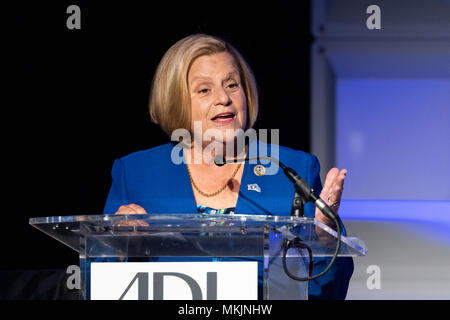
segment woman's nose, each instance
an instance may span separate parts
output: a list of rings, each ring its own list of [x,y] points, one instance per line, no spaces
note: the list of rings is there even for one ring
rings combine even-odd
[[[227,106],[231,103],[231,99],[227,91],[223,88],[219,88],[216,92],[215,102],[214,105],[222,105]]]

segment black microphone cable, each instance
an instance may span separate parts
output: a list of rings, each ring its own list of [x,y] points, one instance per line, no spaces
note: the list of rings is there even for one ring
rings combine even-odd
[[[337,244],[331,260],[325,269],[318,274],[312,276],[313,260],[312,250],[297,236],[292,240],[287,240],[284,245],[282,261],[285,273],[292,279],[298,281],[308,281],[320,277],[329,271],[338,255],[341,245],[341,227],[339,221],[338,215],[319,197],[304,179],[299,176],[294,170],[286,166],[276,159],[268,156],[240,159],[226,160],[223,155],[216,156],[214,161],[217,166],[222,166],[227,163],[246,162],[254,160],[266,159],[274,162],[282,168],[286,176],[294,183],[295,189],[298,193],[302,194],[307,202],[311,201],[321,212],[335,223],[337,230]],[[300,250],[307,249],[310,257],[308,272],[310,274],[306,277],[298,277],[294,275],[288,270],[286,261],[287,251],[291,248],[295,248],[301,254]]]

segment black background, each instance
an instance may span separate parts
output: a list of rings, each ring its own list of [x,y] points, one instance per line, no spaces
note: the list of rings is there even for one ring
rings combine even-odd
[[[76,1],[26,1],[4,7],[7,35],[5,76],[7,80],[7,150],[3,176],[7,191],[3,200],[0,269],[6,270],[66,268],[70,264],[78,264],[78,256],[74,251],[30,226],[27,221],[32,217],[87,214],[101,214],[111,182],[110,171],[114,159],[136,151],[168,142],[168,137],[155,125],[150,122],[147,105],[151,80],[158,63],[167,49],[178,40],[192,33],[207,33],[221,37],[230,42],[241,52],[255,73],[260,95],[260,112],[255,128],[280,129],[280,144],[309,152],[309,49],[313,39],[310,33],[309,1],[240,1],[222,2],[124,1],[120,2]],[[81,30],[67,30],[67,6],[77,4],[81,9]]]

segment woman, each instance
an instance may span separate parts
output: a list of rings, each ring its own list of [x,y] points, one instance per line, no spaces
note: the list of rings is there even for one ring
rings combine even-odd
[[[246,163],[230,163],[220,167],[212,161],[220,153],[235,158],[245,158],[253,142],[248,145],[235,143],[239,136],[236,131],[251,129],[258,114],[258,98],[253,74],[241,55],[231,45],[220,39],[206,35],[198,34],[184,38],[171,47],[163,57],[155,73],[150,98],[150,114],[153,122],[157,123],[170,136],[176,130],[181,128],[194,135],[194,139],[183,141],[182,157],[185,163],[177,164],[173,157],[174,145],[171,143],[131,154],[115,161],[112,170],[113,183],[104,210],[104,214],[190,213],[225,213],[289,215],[294,192],[292,184],[280,170],[277,174],[256,174],[255,167],[261,171],[261,165]],[[321,197],[337,212],[342,193],[346,170],[330,169],[323,188],[319,176],[319,164],[315,156],[280,146],[279,160],[293,169],[309,183],[317,193],[321,190]],[[309,299],[345,299],[349,280],[353,271],[353,262],[351,258],[338,258],[330,271],[309,283]],[[313,217],[333,227],[332,223],[309,202],[305,207],[305,216]],[[318,273],[327,266],[329,259],[317,259],[313,275]],[[258,149],[264,145],[256,141]]]

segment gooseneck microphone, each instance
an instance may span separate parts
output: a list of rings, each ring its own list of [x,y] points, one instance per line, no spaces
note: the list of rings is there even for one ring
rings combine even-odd
[[[320,211],[330,219],[335,219],[336,217],[334,212],[314,191],[305,180],[301,177],[292,169],[286,166],[277,159],[267,156],[250,158],[246,159],[240,159],[226,160],[223,155],[217,155],[214,159],[215,164],[220,167],[228,163],[232,163],[247,162],[254,160],[269,160],[276,163],[279,167],[283,169],[284,173],[294,184],[296,191],[300,193],[305,197],[306,201],[310,201],[314,203],[316,207],[318,207]]]
[[[226,160],[223,155],[217,155],[214,159],[214,163],[218,166],[222,166],[228,163],[248,162],[254,160],[269,160],[276,163],[283,171],[289,180],[293,182],[296,192],[307,202],[311,201],[326,217],[334,221],[337,229],[337,243],[335,251],[331,260],[327,267],[323,271],[316,275],[312,276],[312,268],[313,258],[311,250],[306,244],[302,243],[302,241],[298,236],[293,240],[287,240],[283,253],[283,268],[287,275],[291,278],[298,281],[307,281],[315,279],[325,274],[332,266],[339,252],[341,244],[341,228],[338,215],[318,196],[305,180],[296,173],[293,169],[286,166],[277,159],[267,156]],[[309,277],[298,277],[289,272],[286,263],[287,250],[291,248],[295,248],[298,250],[306,248],[310,255]]]

